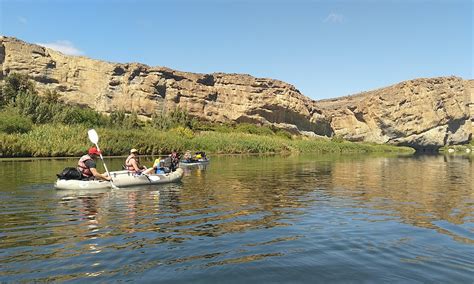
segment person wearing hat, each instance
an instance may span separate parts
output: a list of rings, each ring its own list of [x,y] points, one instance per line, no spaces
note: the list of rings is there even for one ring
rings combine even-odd
[[[142,171],[148,169],[144,166],[140,165],[140,163],[138,155],[139,154],[137,149],[134,148],[130,150],[130,154],[127,158],[125,162],[125,166],[128,171],[136,173],[141,173]]]
[[[101,153],[96,147],[92,147],[88,149],[88,154],[82,156],[78,162],[78,167],[77,169],[81,172],[83,179],[87,179],[88,180],[92,179],[111,180],[111,177],[108,176],[104,174],[100,174],[97,170],[96,167],[96,163],[95,161],[97,158]]]

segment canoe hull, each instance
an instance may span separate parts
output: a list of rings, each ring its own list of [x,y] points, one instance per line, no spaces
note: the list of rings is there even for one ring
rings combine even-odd
[[[210,161],[211,160],[204,160],[200,161],[186,162],[180,161],[179,166],[182,167],[189,167],[203,165],[208,165]]]
[[[98,181],[94,180],[92,181],[72,180],[68,180],[58,179],[55,183],[54,187],[57,189],[66,190],[70,190],[74,189],[81,190],[94,190],[107,189],[111,188],[111,183],[106,181]]]
[[[139,175],[135,175],[125,170],[121,171],[109,172],[112,177],[114,185],[118,187],[127,187],[159,184],[170,183],[180,181],[183,176],[184,171],[180,167],[175,171],[167,174]],[[95,180],[91,181],[69,180],[57,180],[55,184],[55,188],[58,189],[72,190],[77,189],[107,189],[112,187],[111,183],[107,181],[99,181]]]

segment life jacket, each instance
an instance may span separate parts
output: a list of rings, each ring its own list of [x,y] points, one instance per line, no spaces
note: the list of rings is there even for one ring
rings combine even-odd
[[[135,168],[133,166],[130,161],[133,159],[135,160],[139,169],[140,169],[140,165],[139,158],[132,155],[132,154],[127,157],[125,164],[126,169],[129,171],[135,172]]]
[[[86,166],[85,162],[89,160],[93,160],[89,155],[85,155],[81,157],[78,163],[78,168],[77,168],[81,173],[83,177],[85,177],[89,178],[93,176],[93,174],[90,169]]]

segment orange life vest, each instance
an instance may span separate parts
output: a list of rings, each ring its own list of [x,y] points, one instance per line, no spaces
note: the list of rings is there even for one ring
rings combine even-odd
[[[135,172],[135,169],[131,163],[131,161],[133,158],[136,162],[138,168],[140,169],[140,167],[139,158],[134,156],[133,154],[132,154],[128,156],[125,163],[126,169],[129,171]]]
[[[78,163],[78,170],[81,172],[82,176],[89,178],[93,176],[93,174],[90,169],[86,166],[85,162],[89,160],[93,160],[89,155],[85,155],[81,157]]]

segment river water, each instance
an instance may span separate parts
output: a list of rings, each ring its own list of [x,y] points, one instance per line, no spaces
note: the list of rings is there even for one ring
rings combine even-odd
[[[56,173],[76,163],[75,159],[52,160],[48,159],[0,160],[0,282],[65,281],[76,283],[90,282],[197,283],[312,283],[339,282],[405,282],[472,283],[474,274],[474,169],[472,157],[431,156],[385,157],[314,155],[290,156],[215,156],[207,168],[187,169],[181,183],[159,186],[90,192],[76,192],[58,191],[53,188]],[[109,169],[119,169],[124,159],[106,159]]]

